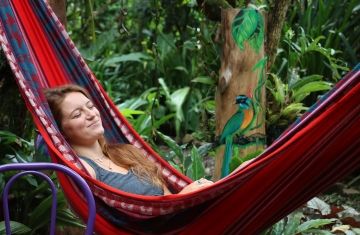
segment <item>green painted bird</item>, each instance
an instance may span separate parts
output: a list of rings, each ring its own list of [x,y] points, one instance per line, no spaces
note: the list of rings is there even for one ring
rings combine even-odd
[[[236,97],[235,104],[239,105],[237,112],[233,115],[231,117],[227,122],[224,127],[220,139],[220,143],[225,145],[225,149],[223,162],[222,166],[221,177],[224,177],[229,174],[229,166],[232,155],[232,149],[233,135],[237,133],[241,134],[245,132],[245,131],[249,129],[254,119],[254,106],[252,100],[248,97],[244,95],[240,95]]]

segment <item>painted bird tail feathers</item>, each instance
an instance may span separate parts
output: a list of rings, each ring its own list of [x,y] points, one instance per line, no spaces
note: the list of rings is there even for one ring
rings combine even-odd
[[[229,168],[230,160],[231,162],[232,152],[232,144],[233,140],[232,136],[227,136],[226,138],[226,142],[224,156],[223,162],[222,166],[221,177],[222,178],[228,175],[230,170]]]

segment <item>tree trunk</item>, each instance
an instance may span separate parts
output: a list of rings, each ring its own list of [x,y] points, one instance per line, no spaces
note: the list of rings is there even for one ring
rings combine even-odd
[[[244,49],[241,51],[232,38],[231,27],[233,20],[240,9],[227,9],[222,11],[221,18],[222,18],[221,27],[221,32],[223,40],[223,47],[220,72],[220,77],[217,88],[216,95],[216,136],[220,136],[225,125],[229,118],[237,111],[238,107],[234,104],[236,96],[243,94],[249,96],[254,100],[254,94],[257,86],[259,86],[259,80],[260,76],[264,76],[264,70],[254,70],[253,68],[264,56],[264,47],[262,46],[259,52],[254,51],[250,45],[246,42],[244,44]],[[261,107],[253,126],[258,128],[243,134],[250,140],[250,144],[237,144],[235,138],[233,146],[237,145],[240,147],[239,156],[244,157],[253,152],[264,149],[264,142],[257,144],[253,142],[255,135],[260,136],[260,139],[265,137],[265,121],[264,117],[265,97],[265,89],[263,85],[259,89],[260,97],[259,103]],[[214,178],[216,180],[220,178],[221,169],[224,153],[224,145],[218,149],[216,156]]]
[[[67,21],[66,20],[66,0],[48,0],[49,5],[50,5],[54,12],[57,16],[61,22],[64,26],[66,28]]]
[[[266,48],[266,53],[268,57],[268,60],[267,67],[269,70],[274,61],[276,56],[276,52],[281,35],[281,33],[286,16],[286,13],[291,2],[290,0],[277,0],[276,2],[275,0],[273,6],[271,6],[267,19],[267,32],[266,39],[267,37]]]

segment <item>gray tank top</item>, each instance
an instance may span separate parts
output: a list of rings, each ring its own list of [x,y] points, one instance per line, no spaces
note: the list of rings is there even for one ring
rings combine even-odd
[[[137,194],[141,195],[156,196],[164,195],[164,190],[146,181],[141,179],[137,176],[130,170],[129,170],[127,174],[123,174],[106,170],[100,166],[91,159],[81,156],[79,157],[87,162],[94,170],[96,175],[96,179],[108,185],[126,192]]]

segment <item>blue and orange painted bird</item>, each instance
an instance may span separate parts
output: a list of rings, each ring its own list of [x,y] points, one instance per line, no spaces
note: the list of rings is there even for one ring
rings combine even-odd
[[[252,99],[245,95],[240,95],[236,97],[235,102],[238,106],[238,109],[236,113],[232,115],[225,125],[223,129],[222,133],[220,137],[220,143],[225,145],[225,149],[224,156],[221,173],[221,178],[222,178],[229,174],[229,166],[232,155],[232,148],[233,136],[236,134],[242,134],[248,130],[251,126],[254,119],[255,119],[254,110],[254,105]]]

